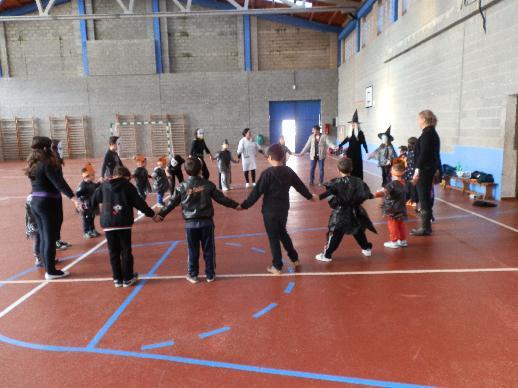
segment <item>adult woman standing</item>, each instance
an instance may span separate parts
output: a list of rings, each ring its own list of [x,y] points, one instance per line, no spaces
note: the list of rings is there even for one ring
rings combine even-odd
[[[75,202],[76,208],[80,205],[74,197],[74,193],[64,179],[59,167],[59,163],[51,148],[52,142],[50,138],[37,136],[33,138],[31,147],[32,151],[27,160],[26,175],[30,178],[32,189],[32,210],[35,217],[40,235],[40,253],[43,257],[46,272],[45,277],[48,280],[60,278],[68,276],[68,272],[55,269],[56,242],[59,226],[59,210],[61,194],[62,193]]]
[[[432,211],[433,203],[431,194],[433,185],[434,177],[441,167],[440,152],[440,139],[435,128],[437,123],[437,119],[433,112],[429,110],[424,110],[418,114],[418,126],[422,129],[422,133],[417,141],[416,148],[414,181],[415,182],[421,210],[421,227],[418,229],[412,229],[411,234],[415,236],[424,236],[431,235],[432,231],[431,224],[433,214]]]
[[[189,156],[201,159],[202,165],[202,174],[205,179],[209,179],[210,174],[206,164],[204,160],[204,152],[211,156],[211,153],[206,144],[204,138],[204,129],[200,128],[195,130],[193,142],[192,140]]]
[[[58,213],[59,225],[56,243],[56,250],[64,250],[72,246],[70,243],[61,240],[61,229],[63,221],[63,205],[61,195],[59,201],[60,203],[58,207]],[[64,159],[64,154],[63,145],[62,141],[53,138],[51,148],[58,162],[59,168],[60,173],[62,174],[62,169],[65,164]]]
[[[256,176],[256,158],[257,152],[263,152],[257,143],[253,141],[252,136],[252,132],[249,128],[245,128],[242,133],[243,137],[238,144],[237,154],[241,158],[242,162],[242,166],[246,183],[245,187],[255,186]],[[250,184],[250,174],[251,172],[252,184]]]
[[[363,132],[360,128],[357,109],[353,115],[352,120],[348,123],[352,125],[351,136],[346,137],[339,145],[338,148],[342,148],[345,144],[350,143],[346,151],[346,156],[352,160],[353,168],[351,175],[359,178],[363,180],[363,161],[361,147],[363,146],[366,153],[368,153],[367,143]]]

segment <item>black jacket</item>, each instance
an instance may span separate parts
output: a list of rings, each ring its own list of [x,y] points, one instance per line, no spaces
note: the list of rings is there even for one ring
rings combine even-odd
[[[87,182],[83,180],[79,185],[76,191],[76,195],[78,199],[82,202],[84,210],[90,209],[92,199],[94,195],[96,190],[101,184],[94,182]]]
[[[100,220],[101,226],[106,229],[113,228],[118,228],[131,227],[134,222],[133,207],[144,213],[148,217],[154,217],[154,212],[138,194],[136,188],[126,178],[115,178],[102,184],[95,192],[92,202],[92,208],[96,208],[101,203],[103,203]]]
[[[123,164],[118,155],[116,151],[108,150],[105,155],[102,166],[101,171],[101,177],[105,177],[110,178],[114,175],[113,174],[115,167],[119,166],[123,166]]]
[[[368,229],[375,233],[377,233],[366,211],[361,205],[365,200],[374,198],[369,188],[361,179],[353,176],[347,176],[334,179],[324,184],[327,190],[318,197],[321,199],[327,199],[330,206],[333,210],[330,216],[328,226],[329,232],[340,231],[346,234],[354,234],[361,230]]]
[[[137,167],[134,172],[133,174],[133,178],[135,179],[136,186],[139,192],[148,194],[147,193],[151,192],[151,187],[149,181],[149,174],[146,168],[142,167]]]
[[[290,207],[289,198],[289,191],[292,186],[308,200],[312,198],[312,195],[298,176],[290,167],[284,166],[278,166],[266,169],[261,175],[255,187],[248,197],[241,205],[242,209],[247,209],[254,205],[261,196],[264,195],[262,208],[262,212],[267,214],[278,213],[287,213]]]
[[[195,177],[190,176],[187,180],[179,184],[175,189],[168,204],[160,211],[159,216],[164,217],[176,207],[181,204],[183,216],[186,221],[202,220],[207,219],[213,219],[214,213],[212,199],[224,206],[231,208],[236,208],[238,203],[227,197],[211,182],[199,176]]]
[[[415,167],[421,170],[426,170],[432,173],[441,168],[440,151],[440,139],[434,127],[430,126],[423,129],[421,136],[418,139],[416,146]]]
[[[160,167],[155,167],[155,168],[152,174],[152,178],[154,179],[153,184],[153,189],[158,193],[162,193],[162,194],[169,190],[170,186],[170,183],[167,177],[166,173],[164,169]]]
[[[204,155],[204,151],[205,152],[210,155],[211,153],[206,144],[204,139],[196,139],[192,141],[189,156],[201,158],[203,159]]]
[[[384,214],[393,218],[398,219],[405,219],[407,215],[406,203],[407,193],[407,186],[404,181],[393,180],[386,185],[384,189],[385,195],[383,205]]]
[[[175,163],[174,167],[170,162],[167,167],[167,172],[171,175],[175,175],[178,171],[181,172],[181,167],[185,162],[185,160],[179,155],[175,155],[174,158]]]
[[[45,192],[55,194],[63,193],[65,195],[69,198],[74,197],[74,193],[64,178],[62,170],[60,166],[52,167],[49,163],[39,162],[33,174],[30,178],[32,188],[32,192]]]

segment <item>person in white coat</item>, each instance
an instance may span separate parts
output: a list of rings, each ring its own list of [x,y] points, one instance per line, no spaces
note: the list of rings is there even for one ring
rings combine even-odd
[[[308,139],[303,149],[299,155],[306,154],[309,150],[310,158],[310,186],[314,186],[315,169],[318,162],[319,167],[319,182],[322,186],[324,179],[324,172],[325,160],[327,153],[326,147],[334,149],[336,145],[332,143],[326,134],[321,134],[319,125],[315,125],[312,129],[312,135]]]
[[[237,153],[242,162],[242,166],[246,183],[246,187],[255,186],[256,176],[256,156],[258,152],[263,152],[257,143],[253,140],[251,131],[249,128],[245,128],[242,133],[243,137],[239,142],[238,145]],[[250,184],[250,174],[252,179],[252,184]]]

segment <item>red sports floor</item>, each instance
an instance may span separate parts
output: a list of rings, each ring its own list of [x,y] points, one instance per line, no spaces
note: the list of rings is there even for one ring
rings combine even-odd
[[[0,387],[113,386],[139,387],[200,386],[369,386],[518,387],[518,201],[503,202],[495,209],[474,208],[462,194],[438,189],[433,237],[409,238],[409,248],[392,250],[382,247],[389,235],[376,199],[365,204],[380,234],[367,234],[374,245],[372,258],[364,258],[352,238],[347,236],[329,265],[313,260],[323,247],[329,210],[327,202],[311,203],[294,193],[288,226],[303,265],[295,274],[287,264],[284,276],[269,276],[264,269],[271,261],[259,205],[240,213],[216,205],[217,282],[193,285],[186,281],[186,250],[181,213],[176,209],[162,224],[155,224],[148,218],[136,223],[133,234],[136,268],[144,279],[134,288],[114,289],[104,239],[83,241],[79,217],[66,199],[62,237],[74,246],[58,255],[73,276],[56,282],[42,282],[43,271],[32,266],[31,242],[24,238],[24,199],[30,188],[21,171],[22,163],[0,164],[0,248]],[[240,202],[246,196],[239,166],[233,167],[236,189],[228,195]],[[72,187],[79,183],[80,161],[69,161],[64,170]],[[366,181],[374,192],[379,186],[378,170],[366,163]],[[307,181],[308,159],[294,157],[289,163]],[[335,176],[335,160],[328,159],[326,169],[327,179]],[[407,224],[410,229],[418,223],[412,215]]]

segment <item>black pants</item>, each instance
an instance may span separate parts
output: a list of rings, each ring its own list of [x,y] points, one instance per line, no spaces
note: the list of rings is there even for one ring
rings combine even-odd
[[[287,252],[288,256],[292,262],[298,261],[298,254],[294,247],[291,239],[286,229],[288,214],[286,212],[281,214],[275,213],[272,214],[264,212],[263,217],[265,227],[269,240],[270,248],[272,256],[272,263],[275,268],[281,270],[283,266],[282,257],[281,246],[281,242]]]
[[[216,261],[216,257],[214,235],[214,226],[206,226],[208,227],[194,228],[186,228],[186,236],[188,244],[188,272],[191,277],[196,277],[199,273],[199,264],[200,244],[203,252],[205,263],[205,271],[207,278],[213,278],[215,275]]]
[[[35,232],[32,238],[33,240],[33,256],[41,259],[40,248],[41,241],[39,232]]]
[[[344,232],[340,231],[335,231],[331,232],[328,232],[327,237],[327,242],[325,247],[324,256],[328,258],[332,258],[332,255],[336,250],[339,246],[344,236]],[[357,242],[360,247],[364,250],[372,248],[372,243],[368,242],[367,237],[366,239],[365,231],[361,230],[354,234],[353,236]]]
[[[208,180],[210,175],[209,171],[204,159],[202,158],[200,158],[202,163],[202,174],[203,178]]]
[[[58,216],[58,220],[59,224],[57,237],[56,241],[62,240],[61,239],[61,230],[63,222],[64,217],[63,208],[63,204],[62,197],[61,197],[58,199],[59,203]]]
[[[95,216],[94,212],[89,210],[85,210],[82,214],[82,218],[83,232],[86,233],[91,232],[95,230],[94,220]]]
[[[56,274],[55,262],[56,250],[56,242],[58,238],[60,223],[60,211],[62,204],[61,200],[45,197],[35,197],[32,198],[31,209],[35,218],[40,238],[39,252],[42,257],[45,267],[46,272],[49,274]]]
[[[392,180],[390,170],[391,172],[391,166],[383,166],[381,167],[382,173],[382,187],[384,187]]]
[[[419,179],[416,186],[417,193],[419,200],[421,212],[422,211],[428,212],[428,214],[431,214],[433,206],[432,189],[435,170],[431,169],[424,169],[419,172]]]
[[[249,171],[244,171],[244,175],[246,183],[249,183],[249,173],[251,173],[252,181],[254,184],[256,180],[256,170],[251,170]]]
[[[178,181],[178,183],[182,183],[184,180],[183,174],[181,170],[176,170],[174,171],[173,171],[169,178],[170,184],[170,189],[171,195],[173,194],[176,187],[176,178]]]
[[[134,275],[134,259],[132,253],[132,245],[131,241],[132,231],[131,229],[121,229],[123,230],[106,231],[105,234],[107,242],[112,270],[113,279],[119,281],[128,281],[132,279]]]

